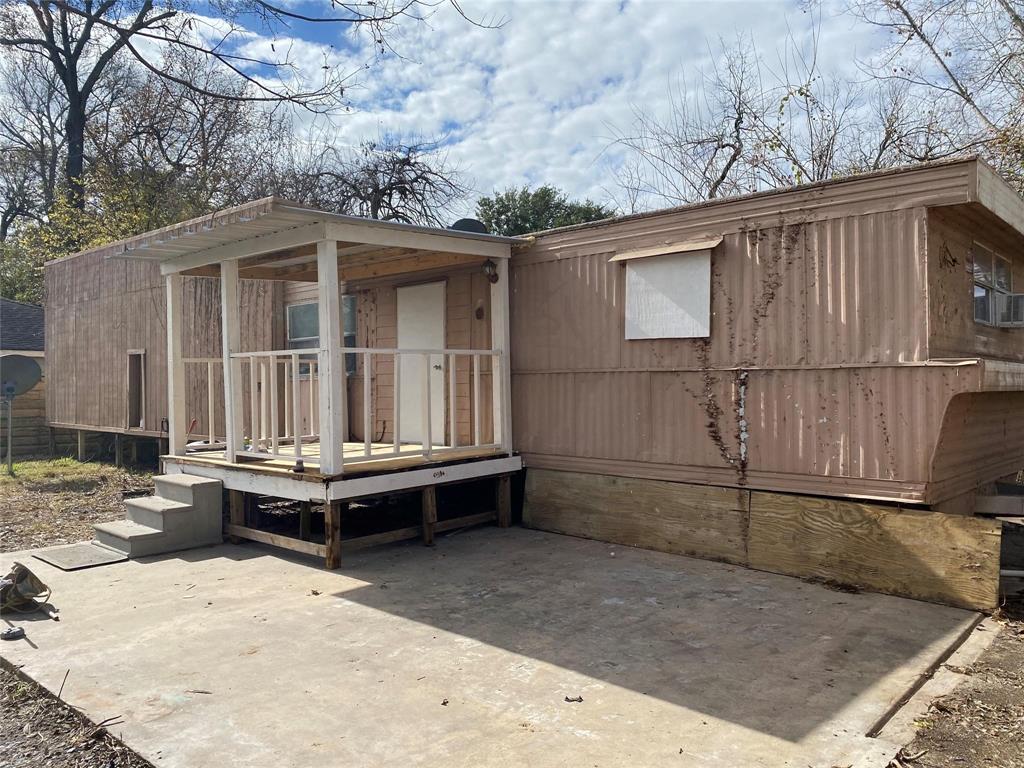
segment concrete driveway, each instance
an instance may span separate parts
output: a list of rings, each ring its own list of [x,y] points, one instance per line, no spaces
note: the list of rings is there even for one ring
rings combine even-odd
[[[974,613],[879,595],[841,593],[793,579],[725,565],[520,529],[483,528],[441,538],[432,550],[415,544],[382,547],[347,556],[340,572],[324,572],[318,563],[252,544],[222,546],[65,574],[23,553],[0,555],[0,567],[20,559],[52,586],[62,621],[23,621],[31,640],[0,645],[0,654],[54,691],[70,669],[62,697],[99,721],[118,714],[125,721],[115,729],[127,744],[159,766],[493,766],[884,766],[897,746],[864,735],[972,624]]]

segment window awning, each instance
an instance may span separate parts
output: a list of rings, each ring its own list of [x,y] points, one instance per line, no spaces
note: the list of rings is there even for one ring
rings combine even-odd
[[[722,242],[723,236],[718,237],[672,243],[616,253],[608,262],[618,262],[655,256],[677,254],[712,249]]]

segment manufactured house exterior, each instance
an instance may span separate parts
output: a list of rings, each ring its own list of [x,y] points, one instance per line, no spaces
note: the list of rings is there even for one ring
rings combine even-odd
[[[528,467],[807,494],[943,506],[967,498],[980,486],[1024,467],[1024,315],[1002,319],[994,311],[1016,290],[1024,293],[1024,202],[983,163],[969,159],[708,203],[544,233],[513,257],[512,358],[516,444]],[[707,331],[688,338],[628,339],[627,265],[670,258],[695,246],[689,255],[702,259],[711,302],[704,309]]]
[[[423,488],[423,537],[438,529],[434,486],[496,477],[496,519],[509,524],[509,474],[526,467],[524,524],[537,528],[714,559],[971,607],[993,607],[998,597],[1001,524],[975,515],[975,496],[1024,464],[1024,202],[983,163],[968,158],[596,222],[517,239],[356,219],[269,198],[47,264],[47,363],[55,383],[47,399],[51,424],[86,430],[127,431],[166,439],[165,472],[218,481],[230,494],[228,534],[314,553],[338,565],[341,512],[350,500]],[[249,493],[324,504],[324,544],[261,533],[244,519],[241,498]]]

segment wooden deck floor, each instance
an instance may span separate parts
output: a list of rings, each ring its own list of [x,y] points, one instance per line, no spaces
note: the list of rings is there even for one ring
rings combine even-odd
[[[292,471],[296,461],[291,458],[273,458],[253,454],[251,459],[232,462],[228,460],[224,449],[191,450],[185,455],[176,455],[166,457],[181,463],[203,464],[222,467],[233,466],[248,470],[281,475],[317,482],[338,477],[395,471],[434,464],[440,464],[474,458],[501,455],[501,450],[496,448],[471,446],[456,448],[435,445],[434,450],[439,452],[429,459],[421,455],[394,455],[394,445],[390,443],[375,443],[371,445],[371,459],[365,459],[365,447],[363,442],[345,442],[343,451],[346,462],[343,475],[325,475],[319,472],[320,442],[308,442],[302,444],[301,452],[305,471],[298,473]],[[402,451],[422,451],[423,445],[410,443],[402,446]],[[283,446],[279,452],[286,454],[291,451],[291,446]],[[348,460],[357,458],[363,460],[349,464]]]

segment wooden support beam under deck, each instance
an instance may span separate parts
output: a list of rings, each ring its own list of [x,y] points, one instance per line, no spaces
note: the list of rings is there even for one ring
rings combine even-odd
[[[434,542],[434,533],[437,520],[437,509],[436,486],[427,486],[422,491],[422,536],[423,544],[427,546],[433,546]]]
[[[347,509],[347,502],[331,501],[324,504],[325,558],[325,567],[329,570],[337,569],[341,563],[341,519],[343,510]]]
[[[496,478],[496,497],[497,523],[500,528],[509,528],[511,524],[511,477],[508,475],[502,475]]]
[[[245,495],[243,491],[237,490],[228,490],[229,514],[229,524],[233,526],[244,526],[246,521],[245,518]],[[228,538],[233,543],[239,543],[240,539],[233,535]]]

